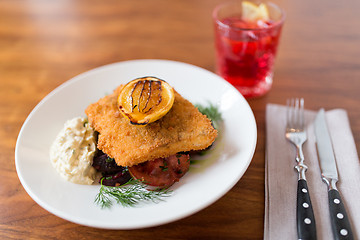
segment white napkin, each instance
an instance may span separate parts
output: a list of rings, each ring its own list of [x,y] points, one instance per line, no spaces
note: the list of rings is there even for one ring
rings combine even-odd
[[[296,216],[296,206],[297,172],[293,169],[296,163],[295,158],[295,147],[285,139],[286,113],[286,107],[280,105],[268,104],[266,111],[266,153],[265,176],[265,206],[264,239],[268,240],[289,239],[297,239]],[[346,111],[341,109],[326,111],[326,117],[331,136],[338,168],[339,180],[337,185],[345,205],[352,227],[354,239],[360,239],[360,164],[357,152]],[[307,182],[315,216],[318,239],[333,239],[329,214],[328,203],[327,188],[326,184],[322,182],[320,169],[316,150],[314,129],[313,122],[317,112],[305,110],[305,114],[308,138],[303,147],[305,160],[304,162],[308,167],[306,174]]]

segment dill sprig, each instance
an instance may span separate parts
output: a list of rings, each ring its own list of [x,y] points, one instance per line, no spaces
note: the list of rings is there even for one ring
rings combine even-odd
[[[150,190],[146,189],[146,185],[140,182],[139,180],[131,179],[126,183],[120,186],[116,187],[109,186],[103,185],[101,180],[101,186],[99,192],[96,197],[94,202],[102,208],[112,208],[114,201],[124,207],[133,207],[139,203],[143,201],[151,201],[156,203],[163,200],[162,198],[170,196],[172,190],[166,189],[158,189]]]
[[[208,106],[204,106],[199,104],[196,104],[195,106],[200,112],[208,117],[212,122],[214,126],[214,128],[218,129],[219,127],[220,122],[222,119],[222,118],[221,114],[216,106],[211,103],[210,102]]]

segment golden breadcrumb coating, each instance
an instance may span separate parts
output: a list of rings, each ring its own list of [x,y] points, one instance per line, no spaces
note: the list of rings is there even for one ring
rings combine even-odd
[[[191,103],[175,91],[175,100],[172,108],[165,116],[158,120],[145,126],[138,126],[130,124],[129,120],[119,112],[117,104],[117,98],[122,86],[119,86],[113,93],[88,106],[85,112],[91,125],[99,134],[97,147],[110,157],[115,159],[116,163],[121,166],[132,166],[150,160],[162,157],[166,157],[181,152],[185,152],[193,150],[201,150],[206,148],[212,144],[217,136],[217,130],[213,128],[210,120],[204,115],[199,112],[197,108]]]

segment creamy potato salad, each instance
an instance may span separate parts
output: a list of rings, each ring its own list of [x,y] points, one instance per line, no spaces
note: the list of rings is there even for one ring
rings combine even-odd
[[[50,158],[54,167],[62,177],[71,182],[81,184],[87,184],[89,185],[93,183],[96,177],[97,171],[92,166],[93,158],[96,152],[96,138],[95,133],[88,123],[86,118],[77,117],[67,121],[64,125],[63,129],[60,131],[50,149]]]

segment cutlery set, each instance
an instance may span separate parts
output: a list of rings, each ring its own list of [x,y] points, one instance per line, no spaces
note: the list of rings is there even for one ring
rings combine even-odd
[[[305,173],[308,168],[304,162],[304,156],[302,146],[306,141],[307,137],[305,125],[304,108],[304,99],[292,99],[287,101],[287,122],[285,135],[286,139],[295,145],[296,149],[296,157],[295,155],[296,164],[295,168],[298,173],[297,198],[296,216],[297,224],[298,239],[317,239],[316,230],[315,218],[310,198],[309,190],[307,184]],[[353,235],[349,219],[339,192],[336,186],[338,179],[338,174],[331,139],[326,122],[324,108],[317,113],[314,123],[314,128],[316,139],[316,144],[321,172],[322,180],[327,184],[328,190],[328,199],[331,224],[333,235],[335,240],[349,239],[353,239]]]

